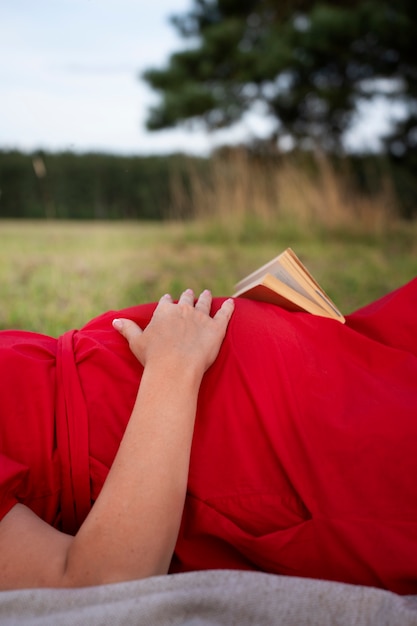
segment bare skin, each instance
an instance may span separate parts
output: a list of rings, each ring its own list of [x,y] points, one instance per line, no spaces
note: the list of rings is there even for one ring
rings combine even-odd
[[[0,523],[0,590],[34,587],[77,587],[122,581],[167,573],[173,553],[181,519],[186,491],[190,453],[199,387],[204,373],[216,359],[234,308],[233,300],[227,300],[213,317],[209,315],[212,298],[208,291],[203,292],[194,306],[194,296],[192,290],[186,290],[175,305],[169,295],[161,298],[150,323],[143,332],[132,320],[115,320],[113,325],[128,341],[131,351],[144,366],[144,372],[134,408],[114,462],[101,492],[93,508],[74,537],[61,533],[41,520],[28,508],[20,504],[15,505]]]

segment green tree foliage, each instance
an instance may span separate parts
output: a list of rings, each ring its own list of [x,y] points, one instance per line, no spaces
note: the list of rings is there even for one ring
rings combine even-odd
[[[417,143],[417,56],[415,52],[415,34],[417,30],[417,3],[412,0],[195,0],[188,14],[172,17],[173,25],[189,43],[183,50],[173,54],[165,68],[145,71],[144,78],[159,94],[160,102],[149,111],[148,128],[156,130],[195,120],[212,129],[229,126],[240,120],[248,112],[261,105],[265,114],[275,121],[275,137],[289,135],[300,145],[312,142],[332,151],[337,151],[361,101],[381,95],[391,103],[401,103],[405,117],[394,125],[385,143],[388,153],[399,158],[415,150]]]

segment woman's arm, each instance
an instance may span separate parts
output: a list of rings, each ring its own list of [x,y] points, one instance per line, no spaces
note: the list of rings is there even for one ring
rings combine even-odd
[[[75,537],[65,535],[45,524],[23,505],[16,505],[0,523],[0,588],[44,586],[81,586],[113,582],[166,573],[172,556],[181,519],[186,490],[189,460],[198,392],[203,374],[216,358],[233,310],[233,301],[227,300],[212,319],[210,315],[211,295],[204,291],[194,307],[194,294],[188,289],[174,305],[168,295],[162,298],[145,332],[129,320],[115,321],[115,326],[128,341],[132,351],[145,367],[137,400],[114,462],[96,503]]]

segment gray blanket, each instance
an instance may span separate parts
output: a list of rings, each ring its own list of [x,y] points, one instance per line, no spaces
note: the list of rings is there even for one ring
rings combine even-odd
[[[208,571],[174,575],[99,587],[70,590],[26,590],[0,593],[0,626],[27,624],[31,626],[99,625],[200,626],[262,625],[295,626],[311,625],[318,626],[417,626],[417,596],[402,597],[386,591],[358,586],[249,572],[225,571]]]

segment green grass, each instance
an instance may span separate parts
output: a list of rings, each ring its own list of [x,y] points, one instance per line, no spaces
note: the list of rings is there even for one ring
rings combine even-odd
[[[78,327],[102,312],[156,299],[167,291],[176,297],[188,285],[198,291],[208,287],[217,295],[231,295],[235,282],[288,246],[292,246],[343,312],[347,313],[409,280],[417,274],[417,224],[397,224],[377,235],[298,229],[288,224],[250,226],[236,233],[229,223],[227,228],[215,221],[205,224],[201,222],[160,224],[136,222],[34,222],[0,221],[0,328],[22,328],[56,336],[68,329]]]

